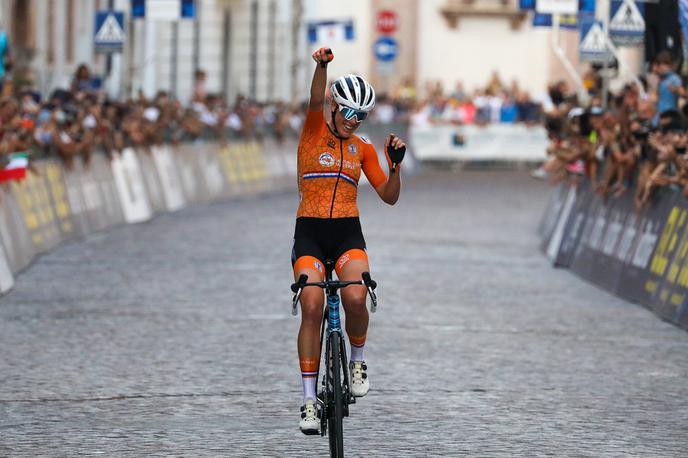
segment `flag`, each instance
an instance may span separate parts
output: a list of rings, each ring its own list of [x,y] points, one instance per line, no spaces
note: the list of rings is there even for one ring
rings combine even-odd
[[[21,180],[25,178],[28,165],[28,154],[24,152],[11,154],[9,162],[0,172],[0,182],[3,182],[13,180]]]

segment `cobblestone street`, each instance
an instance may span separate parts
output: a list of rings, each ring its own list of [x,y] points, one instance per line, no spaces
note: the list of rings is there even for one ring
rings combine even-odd
[[[638,306],[618,299],[566,271],[552,268],[539,250],[536,228],[550,189],[524,172],[477,171],[456,173],[432,173],[405,179],[400,202],[393,208],[382,203],[368,185],[361,185],[359,200],[373,275],[380,285],[378,313],[372,315],[366,350],[372,392],[355,404],[344,424],[347,457],[501,456],[687,456],[685,430],[688,420],[688,334]],[[0,456],[288,456],[299,457],[328,455],[327,438],[303,436],[298,430],[301,383],[295,344],[300,317],[290,316],[290,255],[297,198],[295,192],[200,206],[67,244],[44,256],[19,277],[14,291],[0,301]]]

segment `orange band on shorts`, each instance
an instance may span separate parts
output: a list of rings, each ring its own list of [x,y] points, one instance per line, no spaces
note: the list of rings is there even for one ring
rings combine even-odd
[[[308,378],[313,377],[313,378],[317,376],[319,365],[319,359],[299,359],[302,377]]]
[[[350,261],[355,260],[362,260],[368,263],[368,258],[367,253],[363,250],[355,248],[347,251],[339,257],[336,264],[335,269],[338,275],[343,267]]]
[[[325,275],[324,266],[322,262],[316,258],[312,256],[300,256],[294,264],[294,272],[302,271],[306,269],[313,270],[317,270],[323,276]]]

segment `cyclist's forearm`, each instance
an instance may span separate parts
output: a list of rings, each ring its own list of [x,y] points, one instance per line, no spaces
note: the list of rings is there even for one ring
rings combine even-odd
[[[325,90],[327,82],[327,65],[316,64],[311,86],[311,90],[309,106],[310,110],[315,110],[322,109],[325,97]]]
[[[401,171],[399,166],[393,174],[390,169],[390,175],[388,181],[386,182],[384,190],[381,196],[384,202],[390,205],[394,205],[398,200],[400,194],[401,184],[400,173]]]

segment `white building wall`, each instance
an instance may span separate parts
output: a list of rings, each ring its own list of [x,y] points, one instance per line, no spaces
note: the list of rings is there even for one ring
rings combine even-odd
[[[423,0],[419,2],[418,65],[418,83],[421,88],[427,80],[441,80],[446,90],[453,90],[457,80],[461,80],[468,90],[485,86],[494,71],[498,71],[503,82],[508,84],[515,79],[521,87],[534,94],[544,91],[549,78],[550,56],[549,50],[550,36],[550,29],[534,28],[526,19],[520,29],[512,30],[508,20],[499,18],[461,18],[457,29],[450,29],[445,19],[438,10],[447,2],[443,0]]]
[[[90,64],[95,59],[93,40],[94,34],[96,5],[94,1],[90,0],[75,0],[75,15],[74,22],[76,26],[74,45],[75,47],[74,51],[75,65],[82,63]]]
[[[420,88],[428,80],[441,80],[446,90],[451,90],[459,79],[470,89],[483,86],[496,69],[506,84],[514,79],[533,94],[541,93],[555,74],[556,64],[549,48],[550,29],[533,29],[527,19],[518,30],[512,30],[507,20],[496,18],[461,18],[457,29],[450,29],[440,10],[447,0],[418,0],[417,82]],[[258,0],[258,33],[256,97],[264,101],[272,94],[277,100],[306,100],[314,65],[310,55],[319,46],[330,45],[336,56],[329,69],[330,79],[352,72],[370,76],[374,29],[371,0],[303,0],[304,15],[295,46],[292,34],[293,0],[277,0],[277,15],[274,28],[275,44],[269,42],[271,26],[269,20],[270,0]],[[227,9],[231,12],[227,82],[227,96],[231,102],[240,94],[250,96],[251,28],[251,6],[254,0],[198,0],[200,43],[199,66],[208,74],[207,91],[216,93],[223,89],[224,14]],[[107,2],[92,0],[76,0],[76,36],[73,62],[67,64],[65,46],[66,0],[55,0],[54,36],[47,37],[47,6],[39,0],[36,15],[37,50],[34,62],[43,90],[68,84],[75,66],[86,61],[97,73],[104,71],[104,59],[93,54],[93,27],[95,9],[104,7]],[[115,0],[115,8],[125,11],[131,47],[127,45],[123,56],[114,59],[112,93],[126,94],[115,90],[130,87],[132,96],[142,87],[151,96],[157,89],[172,89],[172,27],[170,23],[156,23],[152,43],[147,42],[146,21],[136,20],[130,29],[130,0]],[[193,91],[194,51],[194,20],[180,20],[178,30],[176,81],[177,97],[184,102],[188,101]],[[310,21],[354,20],[355,40],[348,42],[311,44],[307,42],[306,24]],[[48,43],[55,45],[55,63],[48,69],[45,59]],[[274,63],[274,78],[270,77],[270,62]]]
[[[199,67],[205,71],[207,75],[206,86],[208,92],[219,92],[222,87],[221,77],[222,73],[222,64],[223,8],[217,0],[197,0],[197,5],[200,23],[200,44]],[[181,100],[188,100],[187,96]],[[191,43],[193,47],[193,39]]]
[[[370,69],[370,55],[372,51],[372,29],[371,4],[370,0],[361,0],[351,1],[343,0],[329,1],[307,0],[303,3],[305,7],[305,21],[343,20],[354,19],[355,40],[336,43],[308,43],[306,51],[303,57],[304,63],[308,69],[309,86],[314,64],[311,56],[312,52],[322,46],[330,46],[333,50],[335,58],[328,68],[328,75],[333,79],[344,74],[355,73],[365,76],[369,75]]]

